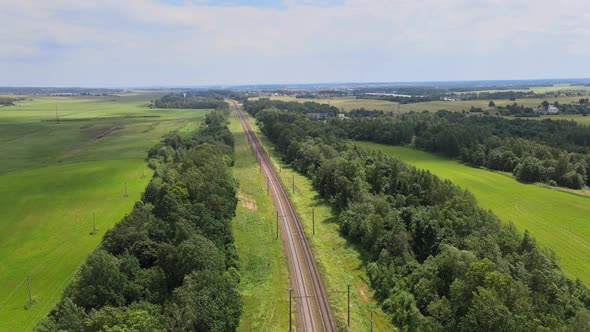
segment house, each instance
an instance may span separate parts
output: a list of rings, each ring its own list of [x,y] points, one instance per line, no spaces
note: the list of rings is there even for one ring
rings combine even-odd
[[[547,111],[548,114],[558,114],[559,112],[559,108],[553,105],[549,105]]]
[[[541,114],[558,114],[559,112],[559,108],[553,105],[548,105],[546,109],[545,106],[541,105],[537,106],[538,107],[533,108],[534,113]]]

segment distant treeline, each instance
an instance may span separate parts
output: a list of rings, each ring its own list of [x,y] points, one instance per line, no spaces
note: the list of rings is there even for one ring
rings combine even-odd
[[[188,91],[190,92],[178,93],[170,93],[154,101],[150,105],[151,108],[165,108],[188,109],[225,109],[230,106],[224,101],[224,96],[215,93],[194,91]]]
[[[16,101],[19,99],[11,98],[0,97],[0,106],[13,106],[15,101]]]
[[[544,100],[540,106],[543,106],[547,110],[548,105],[552,105],[558,107],[560,114],[578,114],[586,116],[590,113],[590,103],[587,102],[587,98],[582,98],[578,100],[578,104],[561,104],[557,101],[550,103]],[[497,111],[502,115],[510,115],[519,117],[523,117],[538,116],[538,115],[532,107],[526,107],[523,105],[518,105],[517,103],[513,103],[513,104],[505,106],[497,106]]]
[[[254,115],[263,109],[272,108],[283,110],[287,110],[296,113],[304,114],[309,113],[326,113],[330,116],[336,115],[339,111],[337,107],[326,104],[321,104],[314,102],[306,102],[302,103],[293,101],[289,101],[271,100],[267,98],[261,98],[257,100],[248,100],[243,103],[245,109],[249,112]]]
[[[221,111],[214,111],[207,115],[204,125],[195,133],[186,137],[171,133],[149,151],[149,165],[155,172],[141,199],[124,219],[107,232],[99,246],[79,269],[65,290],[62,299],[36,327],[36,331],[232,331],[237,328],[242,308],[237,286],[239,281],[238,260],[230,223],[234,215],[237,202],[235,181],[230,171],[233,161],[233,138],[227,127],[226,115]]]
[[[559,268],[554,255],[540,248],[528,233],[519,234],[512,224],[503,223],[492,213],[478,207],[475,198],[467,192],[425,171],[411,167],[397,159],[359,148],[345,139],[353,129],[368,139],[372,133],[386,137],[390,133],[394,134],[404,122],[390,122],[383,126],[385,118],[357,120],[312,121],[299,113],[267,108],[255,114],[263,133],[273,141],[287,163],[310,178],[319,194],[330,202],[336,213],[341,233],[362,249],[367,261],[366,269],[377,299],[394,324],[402,331],[580,331],[590,324],[590,290],[579,281],[570,281]],[[418,131],[428,131],[430,126],[442,126],[441,120],[426,116],[414,121],[417,125],[409,128]],[[408,143],[412,137],[411,129],[406,135],[399,135],[396,143]]]

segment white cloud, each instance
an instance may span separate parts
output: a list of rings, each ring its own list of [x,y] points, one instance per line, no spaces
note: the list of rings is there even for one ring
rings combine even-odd
[[[308,1],[288,1],[283,8],[260,8],[244,6],[209,6],[199,2],[173,5],[151,0],[104,0],[99,2],[66,0],[43,1],[25,0],[0,0],[0,69],[3,73],[1,85],[141,85],[347,81],[398,81],[421,80],[521,78],[590,76],[584,59],[590,52],[590,3],[586,0],[553,1],[503,0],[432,0],[410,1],[375,0],[349,0],[340,5],[310,6]]]

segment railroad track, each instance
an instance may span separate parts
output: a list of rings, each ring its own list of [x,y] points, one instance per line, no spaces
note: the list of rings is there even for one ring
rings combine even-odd
[[[312,252],[310,248],[298,216],[289,199],[287,192],[271,164],[267,155],[243,114],[238,104],[234,101],[230,101],[230,105],[237,114],[246,135],[256,155],[260,165],[262,174],[266,177],[269,185],[269,191],[275,204],[281,223],[281,235],[288,259],[291,284],[296,311],[296,326],[298,331],[337,331],[336,322],[328,300],[327,292],[320,275]]]

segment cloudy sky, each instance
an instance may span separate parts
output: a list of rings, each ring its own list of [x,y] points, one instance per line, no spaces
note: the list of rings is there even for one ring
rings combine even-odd
[[[0,0],[0,86],[152,86],[187,85],[344,82],[370,82],[590,77],[590,1],[586,0],[350,0],[227,0],[106,0],[96,1],[74,0]]]

